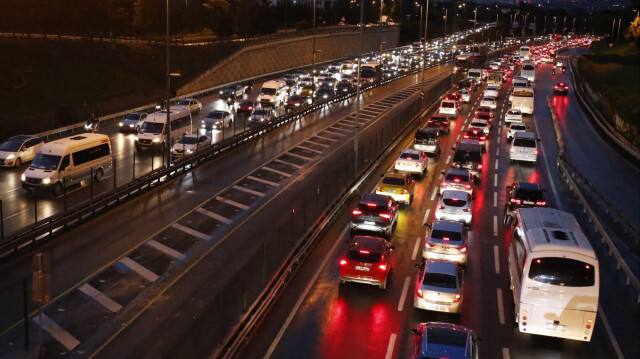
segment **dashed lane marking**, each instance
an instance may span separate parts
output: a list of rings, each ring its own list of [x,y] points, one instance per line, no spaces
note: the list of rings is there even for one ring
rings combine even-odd
[[[493,200],[494,198],[493,205],[495,207],[497,207],[497,192],[494,191],[494,193]]]
[[[286,152],[286,154],[292,156],[300,158],[304,160],[309,161],[313,160],[313,158],[304,156],[297,154],[293,153],[289,151],[290,152]],[[297,148],[302,148],[302,146],[297,146]]]
[[[498,174],[496,174],[498,173],[494,174],[494,187],[497,187],[498,183]]]
[[[232,200],[224,198],[220,196],[216,196],[216,200],[226,203],[241,209],[245,210],[249,208],[249,206],[248,206]]]
[[[152,282],[156,281],[159,277],[159,276],[140,264],[128,257],[124,257],[117,262],[123,265],[134,271],[149,281]]]
[[[79,287],[79,291],[94,300],[108,310],[113,313],[118,312],[122,307],[121,305],[94,287],[87,283],[85,283]]]
[[[319,154],[323,154],[324,152],[324,151],[313,149],[312,148],[300,145],[295,148],[298,148],[312,152]],[[305,141],[308,142],[310,141]]]
[[[288,165],[289,166],[296,168],[301,169],[303,166],[287,161],[285,161],[277,158],[272,161]]]
[[[204,240],[209,240],[210,236],[208,235],[178,223],[175,223],[171,225],[171,227],[198,238]]]
[[[398,310],[399,312],[403,311],[404,305],[404,303],[406,300],[407,295],[411,279],[411,277],[406,277],[403,286],[398,306]]]
[[[276,173],[285,177],[289,177],[292,175],[286,172],[280,171],[276,169],[265,166],[263,166],[262,169],[275,173]]]
[[[42,328],[47,331],[50,335],[63,345],[67,350],[72,350],[80,344],[80,341],[64,329],[53,320],[44,313],[41,313],[42,317]],[[38,323],[39,319],[38,316],[33,316],[33,322]]]
[[[498,314],[500,323],[504,325],[505,323],[504,305],[503,302],[502,288],[497,288],[497,294]]]
[[[416,259],[419,248],[421,241],[422,238],[421,237],[417,237],[417,239],[415,243],[412,255],[412,261],[415,261]]]
[[[510,359],[510,355],[509,348],[502,348],[503,359]]]
[[[178,260],[183,261],[186,257],[187,256],[155,240],[151,239],[146,242],[145,243],[146,246],[150,247]],[[209,241],[209,238],[204,239]]]
[[[497,217],[495,214],[493,217],[493,232],[494,236],[498,237],[498,230]]]
[[[198,208],[196,211],[202,214],[219,221],[227,224],[231,223],[231,219],[230,219],[218,214],[203,208]]]
[[[500,274],[499,255],[499,249],[498,245],[494,245],[494,265],[496,274]]]
[[[243,186],[234,185],[232,188],[245,192],[251,194],[261,197],[263,197],[265,194],[261,192],[242,187]]]
[[[246,178],[254,181],[259,182],[273,186],[279,186],[279,183],[270,181],[265,179],[260,178],[253,176],[247,176]]]
[[[495,169],[498,170],[499,163],[497,158],[495,161]]]
[[[316,137],[326,140],[334,142],[338,140],[336,139],[324,136],[318,135],[316,135]]]
[[[390,338],[387,350],[385,357],[385,359],[392,359],[394,350],[395,342],[398,334],[392,333],[390,337]]]
[[[318,146],[325,147],[327,148],[331,146],[330,145],[317,142],[310,140],[305,141],[308,142]]]
[[[434,188],[432,193],[431,200],[433,201],[435,198],[438,190],[437,186],[436,188]]]

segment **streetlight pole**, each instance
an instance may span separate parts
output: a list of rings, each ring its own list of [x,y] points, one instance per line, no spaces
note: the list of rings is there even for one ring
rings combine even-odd
[[[169,0],[166,0],[166,104],[165,108],[166,112],[166,138],[167,136],[166,143],[163,149],[166,153],[167,157],[167,168],[169,168],[171,164],[171,133],[170,110],[170,100],[171,96],[170,85],[171,81],[170,62],[170,42],[169,4]]]
[[[621,22],[622,18],[619,18],[618,25],[618,30],[616,44],[620,43],[619,42],[620,30]]]
[[[360,0],[360,16],[359,41],[358,47],[357,68],[357,78],[356,101],[356,116],[354,130],[354,156],[355,160],[354,169],[354,179],[358,174],[358,158],[359,153],[358,149],[359,145],[359,129],[360,107],[361,85],[361,69],[362,47],[362,36],[364,24],[363,21],[363,4],[364,0]]]
[[[444,18],[445,22],[444,31],[444,37],[446,38],[447,23],[448,17],[448,10],[445,6],[445,13]]]
[[[426,1],[425,18],[425,23],[424,34],[425,44],[422,50],[422,66],[420,94],[421,98],[420,103],[420,110],[422,110],[425,95],[424,90],[425,67],[426,61],[425,54],[426,56],[426,50],[428,42],[427,38],[428,16],[429,0]]]
[[[563,25],[563,36],[567,35],[566,34],[566,16],[564,16]]]
[[[474,31],[473,41],[473,45],[475,45],[476,33],[477,14],[477,8],[478,10],[477,6],[474,10],[474,25],[473,29]]]
[[[526,25],[528,13],[525,13],[524,18],[523,26],[522,31],[522,37],[524,38],[526,35]]]
[[[380,16],[379,20],[381,26],[382,24],[382,14],[383,0],[380,0]]]
[[[553,34],[554,39],[555,41],[556,29],[556,25],[557,17],[555,16],[552,18],[554,19]]]
[[[415,5],[419,8],[420,12],[419,30],[419,35],[418,39],[420,44],[422,43],[421,39],[422,29],[422,6],[416,2]]]

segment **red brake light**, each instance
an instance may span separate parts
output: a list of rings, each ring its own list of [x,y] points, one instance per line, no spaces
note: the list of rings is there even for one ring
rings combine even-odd
[[[469,208],[465,208],[464,210],[463,208],[463,212],[470,212],[470,209]]]
[[[380,270],[381,269],[382,271],[386,271],[387,269],[387,265],[383,264],[382,264],[378,266]]]
[[[386,213],[381,213],[380,212],[379,217],[389,220],[390,218],[390,214]]]
[[[448,183],[444,182],[442,182],[441,185],[441,187],[447,187],[448,185]]]
[[[481,136],[480,139],[482,140],[486,140],[486,136]]]
[[[364,254],[370,254],[370,251],[366,250],[359,250],[359,253]]]
[[[377,207],[377,204],[375,203],[368,203],[366,204],[368,208],[369,207],[373,208]]]
[[[456,294],[455,298],[453,300],[454,303],[456,303],[460,302],[461,298],[461,295],[460,294]]]
[[[382,191],[382,186],[378,186],[377,189],[377,191]]]
[[[404,188],[401,192],[401,194],[408,194],[408,191],[405,189]]]
[[[347,260],[345,259],[341,259],[339,262],[340,265],[343,266],[347,264]]]
[[[482,169],[482,164],[479,164],[478,167],[478,169]]]
[[[466,190],[467,189],[471,189],[471,185],[470,184],[466,184],[468,185],[465,185]]]
[[[514,147],[513,149],[512,147],[510,150],[511,153],[514,153],[515,151]]]
[[[520,199],[512,198],[511,197],[510,202],[513,203],[520,204],[521,202],[521,200]]]
[[[442,205],[438,205],[437,209],[438,208],[439,209],[443,209],[446,208]]]
[[[454,181],[455,182],[457,183],[461,181],[460,180],[459,178],[455,178]]]
[[[436,246],[433,244],[431,244],[427,242],[425,242],[425,248],[432,248]]]
[[[546,206],[546,201],[537,201],[536,204],[536,206]]]
[[[463,247],[458,248],[459,251],[463,253],[466,253],[467,251],[467,247],[465,246]]]
[[[354,209],[352,212],[353,215],[356,216],[363,214],[361,213],[363,212],[359,209]]]
[[[538,149],[534,150],[534,155],[538,155],[538,150],[536,150]]]
[[[442,239],[446,241],[450,240],[450,238],[448,237],[443,237]]]
[[[419,298],[423,298],[423,293],[421,289],[417,289],[416,293]]]
[[[464,139],[468,139],[469,137],[469,135],[465,134],[463,137]]]

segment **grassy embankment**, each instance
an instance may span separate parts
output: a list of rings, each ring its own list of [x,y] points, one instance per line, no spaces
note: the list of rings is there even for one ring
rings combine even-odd
[[[165,95],[165,79],[166,67],[165,50],[164,46],[127,45],[82,41],[70,41],[31,39],[0,39],[0,141],[13,135],[22,133],[31,134],[84,121],[92,111],[104,115],[155,102]],[[240,47],[235,43],[193,47],[171,47],[171,72],[181,73],[182,77],[172,79],[172,90],[191,80]]]
[[[640,128],[640,103],[638,99],[640,95],[640,48],[632,43],[623,43],[612,48],[604,41],[592,43],[591,50],[595,53],[582,56],[578,60],[580,73],[593,89],[600,93],[609,103],[612,109],[616,110],[624,121],[636,128]]]

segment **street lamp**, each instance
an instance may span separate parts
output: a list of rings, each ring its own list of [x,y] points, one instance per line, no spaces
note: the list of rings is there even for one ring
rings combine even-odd
[[[355,161],[354,168],[354,179],[358,174],[358,157],[359,153],[358,149],[359,143],[359,129],[360,107],[361,85],[361,69],[362,47],[362,36],[364,24],[363,21],[363,4],[364,0],[360,0],[360,21],[358,49],[357,64],[357,77],[356,100],[356,114],[354,130],[354,157]]]
[[[555,39],[556,31],[556,25],[557,17],[555,16],[553,17],[554,21],[553,32],[554,39]]]
[[[415,5],[420,9],[420,13],[419,30],[419,35],[418,39],[420,43],[422,43],[421,39],[422,29],[422,6],[417,2],[415,2]]]
[[[444,18],[445,22],[444,31],[444,37],[446,38],[447,23],[448,17],[448,10],[449,9],[445,8],[445,13]]]
[[[380,16],[379,20],[381,26],[382,24],[382,14],[383,0],[380,0]]]
[[[525,37],[526,35],[526,25],[528,13],[525,13],[524,18],[522,32],[522,37]]]
[[[166,68],[166,97],[167,101],[166,106],[166,126],[167,132],[166,134],[167,138],[166,143],[163,150],[167,152],[167,168],[169,168],[171,164],[171,133],[170,110],[170,100],[171,96],[170,85],[171,81],[170,64],[170,45],[169,43],[170,39],[169,12],[169,0],[166,0]]]
[[[477,14],[477,12],[478,8],[476,7],[474,10],[474,26],[473,31],[474,29],[473,45],[475,45],[476,33]]]

